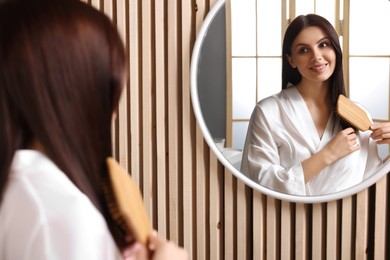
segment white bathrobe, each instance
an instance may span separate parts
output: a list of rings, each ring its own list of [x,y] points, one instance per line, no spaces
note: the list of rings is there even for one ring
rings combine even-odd
[[[256,106],[251,117],[245,144],[242,163],[242,172],[261,185],[280,192],[298,195],[320,195],[332,193],[349,188],[359,183],[364,179],[373,174],[382,162],[378,154],[377,144],[369,137],[370,131],[357,133],[360,150],[356,151],[326,167],[313,179],[305,184],[301,162],[321,150],[341,129],[338,123],[338,118],[334,119],[333,113],[329,119],[324,134],[320,139],[310,113],[301,95],[295,87],[291,87],[261,101]]]
[[[35,259],[46,260],[85,260],[89,259],[100,260],[109,260],[122,259],[104,219],[102,215],[91,202],[48,157],[38,151],[28,150],[19,150],[15,154],[11,167],[11,171],[3,199],[0,208],[0,259],[19,260]]]

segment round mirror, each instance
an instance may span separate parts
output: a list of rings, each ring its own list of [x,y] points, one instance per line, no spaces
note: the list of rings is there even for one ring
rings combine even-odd
[[[213,7],[205,19],[203,24],[198,34],[193,50],[191,64],[191,95],[194,112],[199,125],[206,141],[221,163],[233,173],[238,178],[252,188],[257,190],[264,194],[283,200],[304,203],[311,203],[324,202],[338,199],[355,194],[360,191],[371,186],[390,171],[390,163],[382,164],[376,173],[362,182],[345,190],[330,194],[314,196],[303,196],[287,194],[270,189],[255,182],[250,179],[240,171],[240,165],[242,158],[242,150],[231,147],[225,147],[225,142],[224,137],[226,133],[226,95],[228,95],[226,89],[226,15],[225,0],[219,0]]]

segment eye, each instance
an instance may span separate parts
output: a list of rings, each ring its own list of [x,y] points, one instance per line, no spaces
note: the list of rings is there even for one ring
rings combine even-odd
[[[331,46],[330,42],[326,41],[322,42],[319,44],[319,47],[324,48]]]
[[[298,53],[301,54],[307,53],[308,52],[308,48],[304,47],[302,47],[298,49]]]

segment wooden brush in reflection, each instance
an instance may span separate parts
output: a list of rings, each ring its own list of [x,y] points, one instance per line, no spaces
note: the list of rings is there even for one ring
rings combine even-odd
[[[336,111],[339,117],[354,128],[359,130],[362,131],[367,131],[372,124],[372,122],[367,113],[367,112],[343,95],[339,95],[336,108]]]

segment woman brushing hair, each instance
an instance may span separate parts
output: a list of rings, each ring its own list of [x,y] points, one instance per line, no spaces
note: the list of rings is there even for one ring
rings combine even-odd
[[[154,235],[149,236],[149,249],[135,242],[131,234],[124,234],[111,216],[103,187],[109,183],[106,158],[112,156],[111,123],[125,81],[126,67],[124,46],[117,31],[107,16],[79,0],[10,0],[0,4],[0,198],[0,259],[111,259],[123,258],[184,259],[187,255],[183,249]]]

